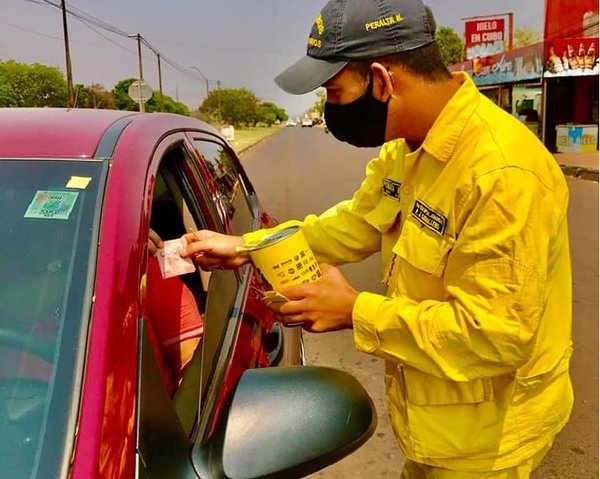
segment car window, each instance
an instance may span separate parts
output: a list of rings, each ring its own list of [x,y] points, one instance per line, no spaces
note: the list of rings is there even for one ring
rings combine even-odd
[[[250,200],[249,185],[244,180],[245,176],[234,154],[223,144],[215,140],[195,138],[193,144],[212,175],[217,186],[218,191],[216,200],[230,224],[231,233],[242,234],[252,230],[257,215]]]
[[[166,246],[155,255],[149,254],[146,273],[142,282],[142,310],[149,336],[167,392],[172,396],[177,389],[185,368],[203,336],[203,320],[206,304],[209,278],[191,264],[187,273],[170,276],[166,269],[170,263],[169,258],[165,256]],[[181,142],[174,146],[161,159],[155,179],[150,218],[150,227],[165,242],[179,241],[184,234],[209,227],[197,196],[194,192],[194,185],[186,171],[189,166],[186,158],[187,154]]]
[[[197,269],[193,272],[167,279],[163,278],[156,258],[149,257],[143,284],[142,312],[142,329],[150,346],[142,349],[140,365],[140,434],[151,431],[146,421],[153,421],[156,402],[166,397],[183,435],[190,438],[197,431],[200,418],[206,407],[213,408],[218,393],[211,389],[212,385],[221,380],[234,339],[249,277],[248,271],[218,271],[207,279],[206,274]],[[177,143],[162,156],[157,170],[153,188],[150,226],[164,240],[179,238],[187,232],[202,229],[220,229],[219,214],[210,195],[206,177],[184,143]],[[151,449],[140,451],[146,458],[154,456],[153,447],[159,447],[151,439],[140,437],[140,444]],[[157,391],[157,384],[161,385],[161,390]]]
[[[0,284],[0,472],[1,477],[37,477],[38,472],[45,477],[55,477],[65,449],[71,447],[75,420],[71,415],[70,405],[78,403],[82,367],[92,294],[91,281],[97,241],[98,209],[107,166],[97,161],[1,160],[0,166],[0,262],[2,269]]]

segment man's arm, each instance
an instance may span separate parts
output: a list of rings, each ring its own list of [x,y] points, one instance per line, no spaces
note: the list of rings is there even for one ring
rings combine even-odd
[[[319,215],[309,215],[302,221],[287,221],[269,230],[261,230],[245,234],[244,238],[247,243],[252,243],[259,240],[267,233],[295,225],[300,225],[305,236],[318,261],[336,265],[363,260],[372,254],[380,250],[382,229],[389,227],[396,221],[396,217],[400,207],[399,203],[391,201],[396,211],[389,211],[387,215],[389,224],[383,225],[369,219],[380,205],[382,200],[382,183],[387,165],[385,157],[385,148],[380,157],[372,160],[367,164],[365,177],[360,187],[354,194],[352,199],[340,202]],[[375,216],[383,216],[377,212]]]
[[[448,260],[444,277],[447,299],[418,301],[405,296],[392,298],[365,292],[358,294],[350,312],[356,345],[360,350],[396,361],[436,376],[461,381],[479,377],[499,375],[515,369],[526,362],[530,355],[544,309],[549,244],[556,236],[559,222],[564,221],[564,215],[560,217],[555,195],[530,172],[513,168],[493,172],[481,178],[463,208],[461,220],[464,224]],[[318,294],[320,282],[310,286],[302,285],[282,292],[295,300],[281,306],[281,313],[308,322],[308,330],[327,330],[332,311],[319,311],[318,302],[310,294]],[[343,301],[337,314],[340,318],[348,314],[348,303]],[[345,296],[348,291],[338,283],[337,290]],[[329,281],[326,274],[322,281]],[[400,257],[396,261],[406,261]]]

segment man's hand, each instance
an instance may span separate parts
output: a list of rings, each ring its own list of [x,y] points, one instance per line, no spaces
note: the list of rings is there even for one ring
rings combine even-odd
[[[280,320],[285,324],[292,325],[302,323],[303,328],[311,332],[324,332],[352,328],[352,312],[358,291],[351,287],[337,267],[326,264],[319,264],[323,275],[318,281],[290,287],[279,291],[290,300],[289,302],[269,305],[277,313]]]
[[[249,262],[249,254],[245,251],[240,251],[236,249],[244,244],[244,239],[240,236],[230,236],[207,230],[202,230],[184,235],[187,245],[186,251],[181,253],[181,257],[190,257],[198,266],[207,271],[221,268],[230,269],[235,269]]]

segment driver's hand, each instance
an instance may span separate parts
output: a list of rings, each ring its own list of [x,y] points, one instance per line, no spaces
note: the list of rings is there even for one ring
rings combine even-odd
[[[162,248],[163,244],[162,240],[158,234],[154,230],[150,228],[149,232],[148,251],[151,256],[156,256],[158,249]]]

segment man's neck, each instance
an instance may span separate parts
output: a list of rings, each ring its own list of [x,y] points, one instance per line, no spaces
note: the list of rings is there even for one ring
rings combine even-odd
[[[412,117],[414,119],[411,138],[409,139],[409,144],[414,151],[413,145],[418,148],[424,140],[445,107],[460,87],[460,83],[453,79],[448,81],[442,82],[423,84],[418,96],[422,100],[415,102]]]

